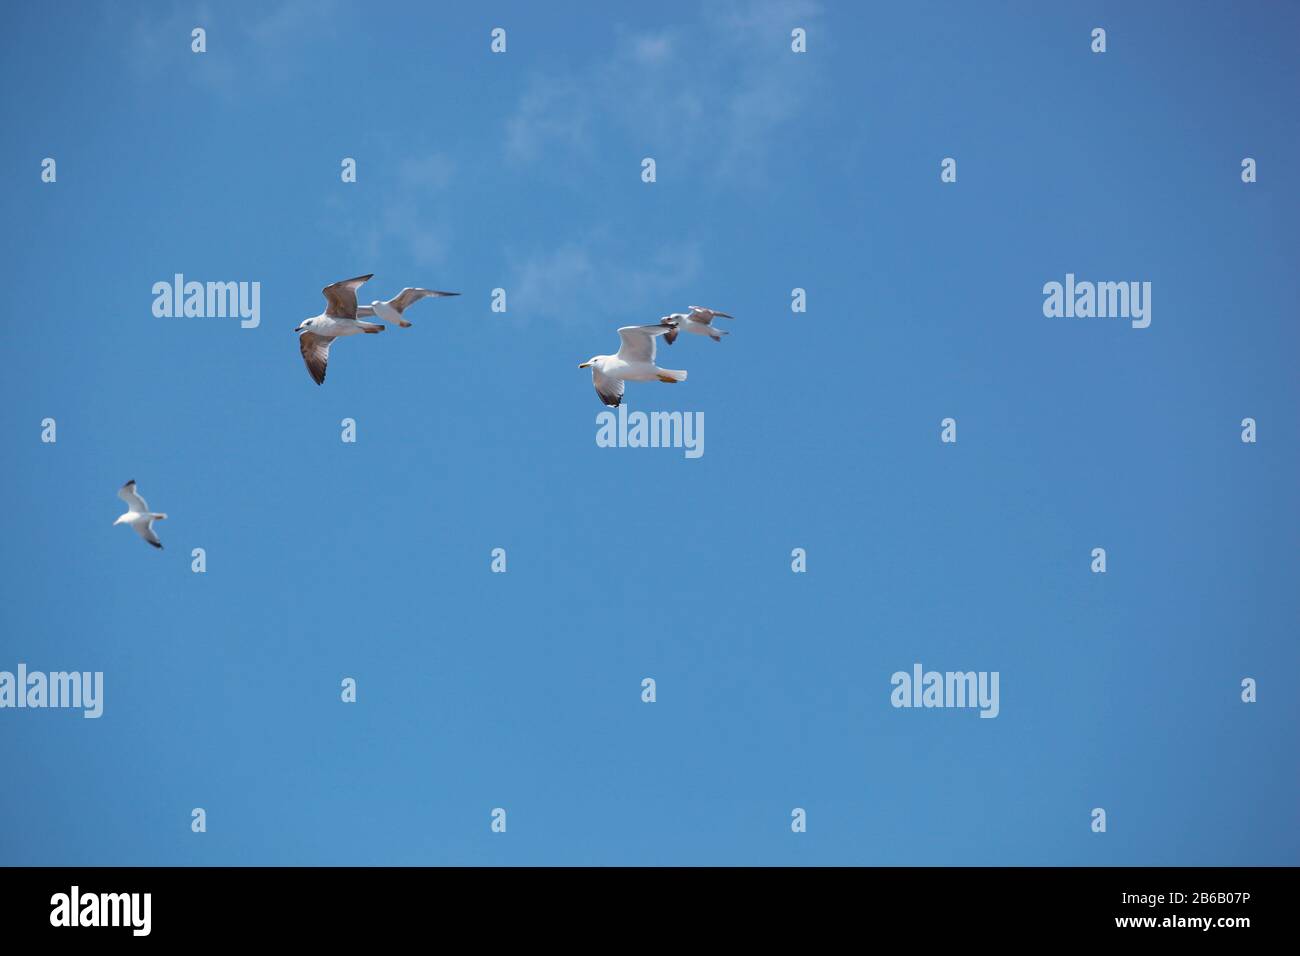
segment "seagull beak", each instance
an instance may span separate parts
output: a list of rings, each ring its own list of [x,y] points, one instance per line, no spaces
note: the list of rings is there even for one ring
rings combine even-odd
[[[581,363],[578,367],[581,369],[585,368],[590,367],[591,363],[589,362],[584,362],[586,363]]]

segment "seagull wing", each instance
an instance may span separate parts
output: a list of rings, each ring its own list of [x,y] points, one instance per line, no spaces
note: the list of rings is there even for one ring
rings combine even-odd
[[[147,518],[142,518],[132,523],[132,527],[143,539],[156,548],[162,549],[163,545],[152,527],[152,520]]]
[[[374,275],[369,274],[341,281],[324,287],[322,291],[327,300],[325,315],[337,318],[355,319],[357,312],[356,290]]]
[[[330,345],[333,338],[316,335],[308,330],[300,334],[300,348],[307,368],[312,378],[318,385],[323,383],[326,373]]]
[[[690,319],[686,314],[674,313],[662,317],[659,323],[668,329],[664,337],[667,344],[672,345],[678,336],[681,323]]]
[[[386,303],[400,313],[415,302],[427,297],[445,297],[456,296],[461,293],[407,287]]]
[[[618,331],[622,342],[616,357],[627,362],[654,362],[656,350],[655,345],[655,337],[670,331],[671,326],[657,325],[620,327]]]
[[[130,480],[120,488],[117,494],[127,505],[129,511],[140,513],[148,513],[147,503],[136,491],[136,484],[135,480]]]
[[[732,315],[719,311],[692,305],[688,307],[690,310],[694,319],[705,324],[709,324],[714,317],[722,317],[730,319],[735,319]]]
[[[593,366],[592,371],[593,384],[598,395],[605,405],[616,407],[620,404],[624,391],[624,380],[606,376]]]

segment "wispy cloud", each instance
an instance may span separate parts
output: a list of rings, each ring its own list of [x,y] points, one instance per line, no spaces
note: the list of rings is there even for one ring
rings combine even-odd
[[[445,154],[432,150],[424,154],[404,137],[389,144],[382,136],[371,139],[369,157],[358,173],[363,184],[370,177],[396,184],[371,192],[360,187],[332,186],[321,198],[322,226],[351,248],[365,268],[378,268],[379,263],[398,261],[425,268],[445,265],[454,237],[442,213],[443,200],[456,181],[457,165]]]
[[[398,169],[398,178],[401,185],[408,188],[438,191],[445,189],[452,183],[455,173],[455,165],[449,157],[441,153],[432,153],[422,156],[408,156],[403,158]]]
[[[507,156],[512,160],[528,161],[537,157],[552,143],[578,148],[588,144],[588,126],[594,118],[584,84],[571,77],[535,77],[523,94],[513,114],[505,120],[505,139]]]
[[[163,73],[193,82],[219,96],[234,97],[259,84],[284,81],[303,75],[312,62],[313,39],[333,32],[335,0],[279,0],[237,10],[208,2],[146,5],[130,26],[127,60],[137,75],[151,80]],[[201,56],[191,51],[191,30],[202,27],[207,33],[207,48],[197,69],[175,70],[177,63],[187,57]]]
[[[790,50],[790,31],[795,27],[815,28],[820,7],[810,0],[771,1],[707,8],[703,21],[691,26],[617,35],[607,55],[582,61],[569,70],[533,76],[505,123],[506,160],[516,166],[541,162],[578,182],[586,169],[609,162],[611,135],[636,143],[635,160],[649,154],[691,175],[725,183],[750,185],[764,176],[765,161],[814,92],[818,72],[814,63]],[[654,322],[704,269],[703,245],[697,239],[660,243],[647,250],[608,230],[597,230],[521,256],[511,256],[510,312],[577,322],[612,319],[619,323]]]
[[[638,62],[645,63],[658,63],[669,59],[673,52],[673,40],[671,34],[667,33],[659,34],[643,34],[634,39],[632,50],[633,55]]]
[[[297,45],[320,32],[334,12],[335,6],[334,0],[279,0],[279,2],[260,5],[258,14],[245,26],[245,32],[255,43],[280,51],[289,43]]]
[[[603,321],[612,318],[621,323],[653,322],[660,316],[648,304],[663,302],[700,273],[702,265],[701,246],[693,240],[657,248],[646,254],[622,246],[604,230],[580,239],[570,240],[554,248],[510,259],[510,312],[525,318],[537,317],[560,318],[581,324],[596,317]]]
[[[357,251],[369,262],[385,262],[392,254],[403,256],[416,266],[433,267],[444,263],[452,238],[446,227],[430,216],[424,214],[418,204],[410,202],[385,202],[374,216],[365,221],[354,233]]]
[[[761,175],[767,153],[778,144],[783,127],[793,124],[814,90],[819,72],[814,58],[791,53],[790,32],[796,25],[814,29],[821,11],[813,0],[770,0],[766,2],[707,8],[703,20],[693,26],[617,35],[607,56],[590,58],[569,71],[534,76],[505,122],[507,159],[519,165],[562,156],[567,170],[608,155],[608,142],[594,143],[592,130],[615,131],[622,137],[644,143],[649,156],[661,150],[679,164],[705,170],[721,180],[750,180]]]

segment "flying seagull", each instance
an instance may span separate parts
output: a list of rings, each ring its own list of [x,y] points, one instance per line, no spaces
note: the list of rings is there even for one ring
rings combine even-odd
[[[710,336],[715,342],[721,342],[721,336],[731,333],[714,328],[711,324],[712,318],[721,317],[730,319],[735,318],[727,313],[691,305],[687,314],[675,313],[661,317],[661,324],[670,328],[665,340],[671,345],[677,337],[679,331],[683,330],[697,334]]]
[[[326,309],[322,314],[305,320],[293,331],[299,333],[301,351],[310,375],[317,384],[322,384],[325,378],[330,346],[335,338],[362,333],[373,334],[384,331],[384,325],[357,321],[356,289],[374,275],[369,274],[327,285],[322,291],[327,301]]]
[[[661,325],[625,326],[618,329],[621,340],[621,347],[616,355],[597,355],[580,364],[579,368],[592,367],[593,386],[604,404],[615,408],[621,403],[625,381],[656,381],[671,383],[686,381],[687,371],[660,368],[655,363],[656,337],[670,331],[670,327]]]
[[[136,481],[130,480],[120,488],[117,494],[126,504],[128,510],[114,521],[114,525],[129,524],[143,539],[156,548],[162,549],[163,545],[151,526],[155,520],[163,520],[167,518],[167,514],[150,512],[144,499],[136,493]]]
[[[376,334],[384,330],[384,324],[360,321],[358,317],[377,317],[386,322],[394,322],[403,328],[411,325],[402,316],[402,312],[414,302],[429,296],[441,297],[459,294],[431,290],[406,288],[388,302],[376,301],[369,306],[358,306],[356,290],[374,275],[370,274],[334,283],[321,290],[328,302],[323,314],[304,320],[294,331],[300,335],[300,349],[310,375],[317,384],[322,384],[325,379],[330,347],[335,338],[357,334]]]
[[[402,313],[415,302],[427,297],[445,297],[456,296],[461,293],[407,287],[403,289],[398,295],[387,301],[374,301],[368,306],[358,305],[356,312],[358,318],[374,316],[385,322],[405,328],[411,327],[412,323],[402,318]]]

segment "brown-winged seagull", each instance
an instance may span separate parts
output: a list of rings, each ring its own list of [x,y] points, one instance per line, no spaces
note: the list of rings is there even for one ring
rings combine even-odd
[[[411,327],[412,323],[404,319],[402,313],[413,303],[427,297],[446,297],[457,296],[461,293],[407,287],[401,290],[398,295],[387,301],[373,301],[369,306],[359,305],[356,313],[358,318],[374,316],[385,322],[405,328]]]
[[[688,307],[689,313],[675,313],[661,317],[661,324],[671,329],[666,336],[666,341],[671,345],[675,340],[680,330],[711,337],[715,342],[721,342],[721,336],[731,333],[711,326],[712,318],[721,317],[731,319],[735,317],[723,312],[692,305]]]
[[[370,274],[333,283],[322,290],[328,304],[322,314],[305,320],[294,330],[300,336],[300,349],[309,374],[319,386],[325,379],[330,347],[335,338],[357,334],[376,334],[384,330],[384,324],[360,321],[358,317],[377,317],[386,322],[394,322],[403,328],[411,325],[400,314],[414,302],[429,296],[443,297],[459,294],[431,290],[407,288],[387,302],[375,301],[369,306],[358,306],[356,290],[374,275]]]

